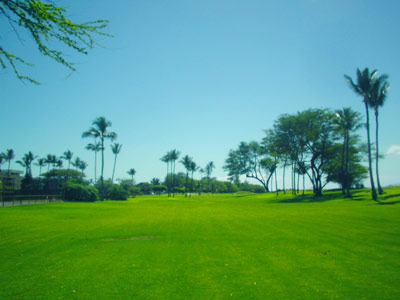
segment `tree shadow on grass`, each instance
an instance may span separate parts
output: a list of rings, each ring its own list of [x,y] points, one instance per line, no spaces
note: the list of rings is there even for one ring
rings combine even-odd
[[[388,195],[384,197],[383,196],[384,202],[379,202],[380,205],[390,205],[399,204],[400,202],[400,194],[395,194],[391,195]],[[399,198],[391,201],[386,201],[384,200],[395,198],[395,197]]]
[[[298,195],[294,195],[292,198],[280,199],[273,202],[277,203],[303,203],[322,202],[329,201],[341,198],[341,195],[337,193],[328,193],[330,194],[325,194],[321,196],[316,196],[312,194]]]
[[[330,191],[320,196],[315,196],[314,194],[296,195],[290,198],[280,199],[279,199],[273,202],[278,203],[308,203],[323,202],[335,200],[356,201],[366,201],[371,200],[363,194],[359,194],[357,190],[354,190],[351,197],[346,197],[342,195],[341,191],[336,191],[334,192]]]

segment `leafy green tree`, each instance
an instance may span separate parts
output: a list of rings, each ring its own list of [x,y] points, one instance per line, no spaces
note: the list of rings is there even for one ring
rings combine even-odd
[[[151,188],[154,193],[159,195],[167,190],[167,187],[163,185],[152,185],[152,187]]]
[[[69,68],[70,70],[75,71],[74,63],[68,61],[67,56],[61,50],[51,47],[51,42],[56,41],[60,43],[62,47],[66,46],[80,53],[85,54],[97,44],[92,35],[111,36],[103,31],[108,24],[108,20],[98,20],[80,23],[76,23],[68,18],[66,9],[55,5],[52,1],[26,0],[0,0],[0,14],[5,17],[11,28],[19,38],[18,30],[22,30],[31,36],[42,54]],[[19,64],[31,65],[22,58],[0,46],[0,66],[4,69],[11,67],[18,78],[24,80],[37,84],[40,84],[36,80],[19,72]]]
[[[369,109],[369,104],[371,101],[371,93],[376,80],[377,70],[370,72],[368,68],[365,68],[362,72],[357,68],[356,74],[357,76],[356,84],[350,76],[344,75],[348,83],[355,93],[363,98],[363,102],[365,106],[366,116],[367,143],[368,149],[368,159],[369,173],[371,188],[372,199],[378,202],[372,170],[371,144],[370,135]]]
[[[10,167],[11,161],[15,158],[15,154],[13,149],[7,149],[3,156],[5,161],[8,162],[8,176],[10,171]]]
[[[112,182],[114,182],[114,178],[116,163],[118,153],[119,154],[122,147],[122,144],[116,143],[115,143],[111,145],[111,149],[113,153],[115,156],[113,169],[112,176]]]
[[[150,182],[151,185],[161,185],[161,183],[160,179],[156,178],[152,178]]]
[[[189,171],[190,173],[191,168],[192,160],[193,162],[192,158],[187,155],[186,155],[180,161],[185,168],[186,172],[185,189],[185,197],[187,197],[188,185]]]
[[[232,177],[233,176],[244,175],[248,178],[252,178],[256,180],[261,183],[264,188],[266,192],[269,192],[269,181],[272,175],[271,171],[273,167],[272,163],[273,161],[267,155],[266,149],[257,142],[253,141],[249,143],[241,142],[236,150],[230,150],[228,157],[225,161],[224,169],[228,171],[228,175]]]
[[[341,185],[346,185],[346,197],[351,197],[350,189],[362,187],[362,183],[364,179],[368,178],[368,168],[362,165],[363,159],[367,152],[367,148],[366,144],[360,144],[358,135],[351,135],[349,140],[346,144],[346,149],[348,160],[347,168],[345,176],[343,176],[342,161],[342,153],[343,145],[339,143],[333,145],[332,148],[333,156],[325,167],[328,175],[328,181],[337,183]]]
[[[343,136],[343,140],[341,152],[340,176],[341,180],[340,183],[342,187],[342,193],[348,197],[351,197],[350,190],[351,184],[349,167],[351,159],[350,154],[350,140],[352,137],[352,133],[359,129],[362,125],[361,121],[361,117],[359,113],[354,111],[348,107],[341,110],[336,110],[335,113],[336,118],[333,119],[334,123],[337,127],[337,129],[342,136]]]
[[[376,132],[375,136],[376,140],[376,172],[378,191],[380,195],[384,193],[380,183],[379,174],[379,140],[378,135],[379,121],[378,123],[379,108],[383,106],[385,102],[389,88],[390,88],[389,83],[385,80],[389,77],[385,74],[376,79],[372,87],[371,96],[369,100],[369,106],[375,111]]]
[[[110,139],[108,140],[114,141],[117,137],[117,133],[108,131],[109,127],[113,124],[104,117],[102,116],[97,118],[92,122],[92,126],[89,130],[85,131],[82,135],[82,138],[92,137],[100,139],[102,159],[101,162],[101,182],[102,190],[101,194],[103,198],[104,194],[103,192],[104,185],[104,179],[103,175],[104,171],[104,145],[105,139]]]
[[[135,169],[133,168],[130,169],[126,172],[131,176],[131,180],[133,186],[134,184],[134,180],[133,178],[136,173]]]
[[[95,155],[94,172],[94,183],[96,183],[97,177],[97,152],[101,151],[101,145],[98,141],[97,143],[95,138],[95,143],[90,143],[84,148],[89,151],[93,151]]]

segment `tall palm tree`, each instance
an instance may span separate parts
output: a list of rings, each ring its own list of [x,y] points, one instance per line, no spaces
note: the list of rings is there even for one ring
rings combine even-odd
[[[78,157],[76,157],[74,161],[73,160],[72,164],[75,168],[77,172],[80,166],[81,166],[82,160]]]
[[[194,172],[196,172],[199,168],[196,163],[192,160],[190,164],[191,180],[191,185],[190,192],[191,190],[190,198],[193,191],[193,178]]]
[[[50,165],[54,164],[54,163],[56,160],[56,156],[51,154],[48,154],[45,159],[46,161],[47,167],[48,165],[47,172],[47,174],[50,170]]]
[[[7,149],[4,156],[4,160],[8,162],[8,177],[9,175],[10,169],[10,165],[11,161],[15,158],[14,150],[12,149]]]
[[[180,155],[180,151],[174,149],[170,151],[170,157],[171,163],[173,166],[172,184],[172,187],[173,197],[175,196],[174,189],[176,184],[175,177],[175,170],[176,160],[178,160]]]
[[[210,184],[211,176],[212,172],[215,167],[214,162],[212,161],[210,161],[206,166],[204,170],[204,172],[205,172],[208,183],[207,182],[208,186],[209,187],[207,187],[210,192]]]
[[[104,171],[104,143],[105,139],[109,139],[113,142],[117,137],[117,133],[108,131],[109,127],[113,124],[109,121],[103,116],[100,117],[96,118],[92,123],[92,127],[90,128],[82,134],[82,138],[92,137],[100,139],[101,147],[102,160],[101,161],[101,183],[102,189],[101,194],[103,199],[104,197],[104,179],[103,175]]]
[[[30,150],[28,153],[24,155],[22,159],[15,162],[17,163],[24,167],[26,171],[26,177],[28,177],[32,178],[32,174],[31,165],[33,161],[37,158]]]
[[[111,145],[111,149],[113,153],[115,156],[113,169],[112,176],[112,183],[113,183],[115,171],[117,156],[119,153],[122,147],[122,144],[116,143],[115,143]]]
[[[67,173],[67,177],[69,177],[70,164],[73,156],[73,152],[69,151],[71,150],[66,150],[68,151],[65,151],[61,157],[61,159],[65,159],[64,160],[68,161]]]
[[[366,125],[367,135],[368,157],[369,170],[372,198],[373,200],[377,201],[377,196],[372,170],[371,144],[370,137],[369,109],[369,105],[371,97],[371,93],[376,79],[375,78],[378,71],[374,69],[371,73],[367,67],[362,72],[357,68],[356,75],[357,73],[357,81],[358,82],[354,83],[351,77],[347,75],[343,75],[355,93],[363,97],[363,102],[365,106],[366,114]]]
[[[185,197],[187,197],[188,183],[189,171],[190,173],[191,168],[192,158],[187,155],[183,157],[180,162],[181,162],[184,167],[185,167],[186,171],[185,191]]]
[[[379,175],[379,169],[378,165],[379,159],[379,149],[378,136],[378,132],[379,122],[378,124],[379,107],[383,106],[385,102],[389,88],[390,88],[389,83],[385,80],[389,77],[385,74],[376,79],[372,89],[372,93],[369,104],[371,108],[373,108],[375,113],[376,131],[376,173],[378,189],[379,195],[383,194],[383,190],[380,184]]]
[[[129,169],[127,172],[130,176],[131,174],[132,186],[134,184],[134,180],[133,177],[136,173],[135,169],[133,168]]]
[[[341,159],[341,175],[343,179],[342,184],[342,194],[347,197],[351,197],[350,190],[350,176],[349,172],[350,154],[350,143],[351,133],[357,130],[362,126],[360,113],[354,111],[349,107],[340,110],[336,110],[335,114],[337,118],[333,120],[336,125],[338,130],[343,136],[343,141]]]
[[[83,174],[84,171],[88,165],[87,163],[81,160],[78,166],[78,170],[79,168]]]
[[[0,173],[1,171],[1,165],[3,164],[4,160],[4,153],[0,153]]]
[[[35,162],[36,167],[37,166],[39,166],[39,182],[41,182],[42,166],[43,168],[46,164],[46,159],[44,158],[39,158],[36,164]]]
[[[95,154],[94,173],[94,183],[96,183],[97,175],[97,151],[98,153],[101,149],[101,143],[97,142],[96,143],[96,139],[94,144],[90,143],[85,147],[86,150],[93,151]]]
[[[166,163],[167,165],[167,172],[166,181],[168,193],[168,197],[170,197],[170,183],[169,168],[171,161],[171,159],[170,152],[166,152],[168,153],[166,154],[160,159],[161,161]]]

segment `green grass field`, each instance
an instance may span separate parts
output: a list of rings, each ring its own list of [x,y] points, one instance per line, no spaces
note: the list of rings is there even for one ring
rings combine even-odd
[[[309,196],[293,198],[289,195],[276,197],[272,194],[203,195],[186,198],[179,196],[173,199],[162,196],[139,197],[125,201],[108,201],[93,203],[56,203],[0,208],[0,299],[243,299],[400,299],[400,188],[390,188],[383,199],[384,205],[369,200],[366,192],[359,191],[353,199],[342,199],[339,193],[329,193],[317,200]]]

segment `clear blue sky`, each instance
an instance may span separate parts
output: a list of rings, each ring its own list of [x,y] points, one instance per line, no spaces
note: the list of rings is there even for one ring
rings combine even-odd
[[[41,157],[49,153],[60,156],[67,148],[89,163],[86,173],[89,179],[93,176],[93,153],[84,150],[85,145],[93,140],[81,138],[82,131],[86,131],[97,116],[104,116],[112,122],[112,130],[118,133],[118,142],[123,144],[117,163],[116,178],[129,178],[125,171],[133,167],[137,170],[136,182],[148,181],[153,177],[164,178],[167,167],[159,160],[167,151],[175,148],[191,156],[201,167],[213,160],[217,167],[213,174],[218,178],[227,177],[222,168],[230,148],[236,148],[240,141],[260,140],[264,136],[263,129],[268,129],[281,113],[292,113],[312,107],[335,109],[350,106],[364,115],[364,108],[360,98],[351,91],[343,78],[343,74],[355,75],[356,67],[376,69],[390,76],[391,89],[386,104],[380,114],[382,153],[395,148],[381,163],[381,180],[384,185],[400,183],[400,136],[399,132],[400,94],[400,17],[400,2],[396,0],[327,0],[247,1],[241,0],[163,1],[141,0],[107,1],[92,0],[84,1],[55,1],[60,5],[68,8],[68,16],[73,20],[84,21],[102,18],[110,20],[108,31],[114,38],[99,37],[98,41],[106,48],[99,47],[86,56],[66,50],[69,59],[76,63],[79,72],[72,73],[66,68],[39,54],[32,39],[22,33],[20,42],[0,15],[0,45],[35,64],[34,68],[25,67],[21,70],[42,82],[41,86],[21,83],[14,75],[11,69],[0,70],[1,131],[0,151],[13,148],[19,160],[28,150]],[[105,177],[111,176],[113,157],[108,144],[106,154]],[[365,139],[365,129],[359,132]],[[183,167],[179,165],[176,170],[183,171]],[[13,162],[12,167],[22,169]]]

